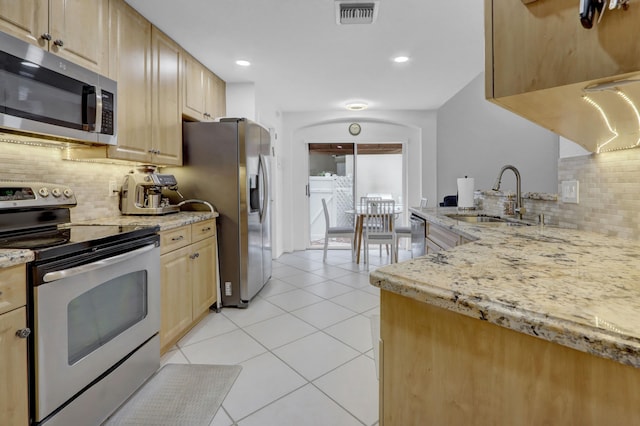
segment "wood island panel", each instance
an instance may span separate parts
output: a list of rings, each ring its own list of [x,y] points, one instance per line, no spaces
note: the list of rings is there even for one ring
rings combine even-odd
[[[380,413],[381,425],[545,425],[577,425],[640,424],[640,369],[569,348],[382,290],[381,295],[381,346]]]

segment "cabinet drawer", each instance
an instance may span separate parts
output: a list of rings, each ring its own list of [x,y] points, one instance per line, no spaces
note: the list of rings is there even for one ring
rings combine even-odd
[[[216,225],[215,224],[215,219],[211,219],[192,224],[191,226],[192,242],[197,242],[209,237],[215,236]]]
[[[448,249],[459,245],[460,237],[456,234],[445,229],[439,226],[429,223],[428,225],[427,234],[428,238],[444,249]]]
[[[436,253],[442,250],[443,250],[443,248],[427,237],[425,240],[426,252],[428,254],[432,253]]]
[[[26,280],[25,265],[18,265],[4,269],[0,269],[0,314],[7,312],[26,305]]]
[[[191,244],[191,226],[185,226],[178,228],[174,229],[160,232],[161,248],[161,254],[163,254]]]

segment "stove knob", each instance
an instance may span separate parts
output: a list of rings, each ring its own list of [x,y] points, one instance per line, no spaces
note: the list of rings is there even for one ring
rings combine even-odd
[[[38,190],[39,195],[43,197],[47,197],[49,194],[49,192],[47,188],[45,187],[43,187]]]
[[[51,194],[56,198],[61,196],[62,194],[61,190],[58,188],[54,188],[53,190],[52,188]]]
[[[63,193],[65,197],[70,198],[74,195],[72,190],[68,188],[64,189]]]

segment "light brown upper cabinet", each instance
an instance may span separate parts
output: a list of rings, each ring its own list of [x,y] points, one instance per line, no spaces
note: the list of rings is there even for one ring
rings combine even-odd
[[[110,78],[117,81],[118,86],[117,113],[117,123],[118,145],[108,148],[110,158],[138,161],[150,161],[152,153],[151,136],[151,80],[152,76],[151,41],[151,24],[141,15],[121,0],[110,0]]]
[[[182,130],[181,107],[180,72],[180,47],[172,40],[153,26],[151,43],[152,47],[152,90],[151,94],[152,118],[152,163],[172,165],[182,165]]]
[[[493,102],[581,145],[593,153],[630,147],[638,142],[640,135],[640,118],[636,112],[640,104],[640,84],[608,83],[640,78],[640,44],[635,36],[640,16],[640,8],[633,4],[626,10],[606,10],[601,22],[589,30],[582,27],[579,17],[579,2],[572,0],[535,1],[530,3],[502,0],[485,0],[485,63],[486,97]]]
[[[201,64],[190,55],[184,51],[183,56],[184,83],[183,100],[183,115],[191,119],[199,121],[210,121],[225,115],[226,111],[226,96],[225,92],[226,88],[225,82]]]
[[[109,0],[85,0],[81,1],[57,0],[0,0],[0,30],[40,47],[84,67],[104,75],[108,73],[109,32],[108,28],[108,6]]]
[[[110,0],[110,77],[118,83],[117,115],[118,146],[83,148],[73,148],[68,154],[69,158],[78,159],[117,159],[161,165],[182,165],[182,143],[180,53],[180,47],[122,0]]]

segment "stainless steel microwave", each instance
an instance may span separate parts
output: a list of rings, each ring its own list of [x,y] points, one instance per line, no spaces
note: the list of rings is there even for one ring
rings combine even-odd
[[[117,145],[117,86],[116,82],[7,34],[0,32],[0,128],[48,137],[77,140],[100,144]]]

